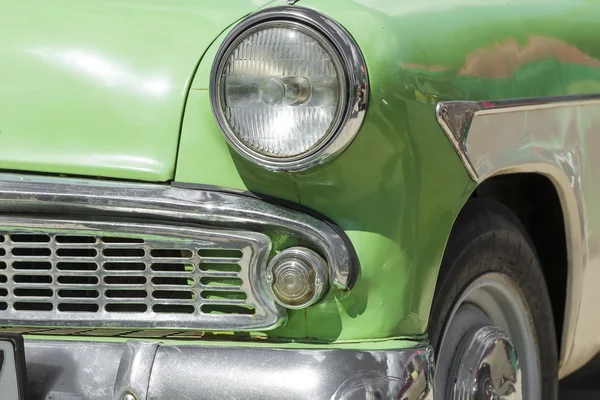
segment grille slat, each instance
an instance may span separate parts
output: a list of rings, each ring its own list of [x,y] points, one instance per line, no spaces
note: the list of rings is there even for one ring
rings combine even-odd
[[[68,303],[78,303],[95,304],[99,304],[98,299],[100,298],[96,297],[88,297],[90,298],[82,297],[63,297],[58,301],[55,302],[59,304]]]
[[[201,290],[212,291],[243,291],[243,289],[239,286],[219,285],[203,285]]]
[[[192,299],[188,300],[178,299],[157,299],[154,301],[152,301],[152,304],[171,305],[196,305],[196,302]]]
[[[98,243],[62,243],[54,242],[54,247],[58,249],[68,248],[71,249],[90,248],[101,249],[101,248]],[[94,240],[96,239],[94,238],[90,238]]]
[[[52,272],[58,276],[83,276],[81,277],[89,276],[93,276],[95,277],[99,276],[99,272],[100,268],[96,268],[95,270],[59,270],[56,267],[55,270]]]
[[[34,301],[43,301],[43,299],[49,299],[53,297],[55,297],[51,294],[42,294],[40,290],[36,291],[41,294],[36,295],[23,295],[15,296],[17,295],[14,296],[18,298],[18,301],[29,301],[27,300]]]
[[[179,277],[184,278],[194,278],[200,276],[195,272],[185,272],[173,271],[175,272],[167,271],[159,271],[153,270],[153,275],[158,277],[163,276]],[[207,275],[202,275],[205,276],[209,276]]]
[[[17,243],[10,241],[6,241],[0,244],[0,248],[7,250],[14,248],[42,248],[48,245],[48,243],[32,242],[17,242]]]
[[[205,277],[212,277],[216,278],[225,277],[238,277],[240,273],[223,271],[224,272],[218,271],[206,271],[208,272],[203,272],[202,276]]]
[[[35,302],[52,304],[52,298],[48,298],[37,296],[28,296],[26,297],[19,297],[17,298],[17,302]]]
[[[235,258],[229,257],[218,258],[212,257],[202,257],[202,263],[229,263],[234,264],[238,262],[239,262],[240,258],[239,257]]]
[[[151,328],[220,330],[253,329],[263,314],[264,300],[255,298],[250,283],[258,259],[266,260],[271,241],[264,235],[251,232],[219,231],[133,223],[106,223],[90,221],[45,220],[0,216],[0,329],[4,321],[10,325],[66,327],[72,326],[128,328],[137,329]],[[107,236],[112,230],[119,236]]]
[[[151,258],[147,259],[148,264],[157,265],[178,265],[178,268],[184,267],[186,265],[190,265],[191,269],[188,271],[192,271],[198,268],[198,261],[194,260],[186,259],[158,259]]]
[[[201,288],[202,292],[241,292],[245,293],[245,292],[242,288],[234,286],[224,286],[208,285]]]
[[[100,255],[98,258],[101,260],[108,262],[119,263],[126,263],[143,262],[148,259],[141,257],[120,257],[108,256]],[[62,262],[62,257],[61,260]]]
[[[132,297],[112,298],[108,298],[104,295],[104,302],[102,303],[109,304],[123,304],[128,303],[145,304],[149,304],[153,303],[151,298],[147,297],[147,298]]]
[[[147,285],[141,284],[121,284],[119,285],[104,285],[103,288],[113,288],[119,290],[135,290],[142,289],[146,290],[147,289]]]
[[[196,285],[152,285],[152,290],[174,290],[172,291],[181,290],[191,290]]]
[[[38,275],[32,272],[33,273],[26,274],[20,273],[13,276],[13,281],[11,284],[15,286],[24,285],[22,286],[31,285],[40,285],[49,286],[52,282],[52,277],[49,275]],[[5,286],[10,287],[10,284]]]
[[[247,305],[246,301],[238,299],[221,299],[217,300],[205,300],[204,304],[215,304],[234,305]]]

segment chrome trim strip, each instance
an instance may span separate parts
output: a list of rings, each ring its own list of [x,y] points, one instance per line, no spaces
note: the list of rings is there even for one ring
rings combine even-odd
[[[337,22],[313,9],[288,5],[262,9],[249,16],[233,28],[219,48],[212,67],[210,81],[210,91],[212,108],[216,119],[230,145],[245,158],[267,169],[275,171],[302,171],[324,163],[343,152],[351,143],[358,133],[366,114],[369,94],[369,83],[366,63],[357,44],[351,35]],[[231,131],[222,114],[218,83],[225,59],[231,46],[243,32],[259,24],[274,21],[295,22],[314,30],[325,37],[336,50],[344,65],[345,81],[347,88],[347,103],[342,111],[342,116],[330,138],[307,155],[288,160],[263,156],[252,151],[242,144]]]
[[[76,341],[53,341],[25,340],[25,348],[30,399],[71,399],[104,400],[108,399],[121,400],[124,392],[130,393],[138,400],[181,399],[314,400],[386,399],[433,400],[433,350],[425,344],[415,348],[382,350],[364,350],[324,348],[291,349],[287,348],[215,345],[190,345],[111,343]],[[133,367],[133,373],[126,371],[125,365]]]
[[[263,233],[289,234],[314,245],[322,254],[328,263],[330,282],[337,288],[350,289],[355,279],[358,267],[353,248],[329,223],[300,212],[265,202],[259,199],[236,194],[198,189],[187,189],[164,185],[32,176],[18,176],[10,174],[0,174],[0,212],[56,213],[133,218],[192,223],[222,228],[255,231]]]
[[[466,150],[466,139],[473,116],[478,109],[476,103],[470,102],[457,102],[438,103],[436,111],[438,122],[448,137],[449,140],[453,146],[469,174],[474,181],[478,181],[478,176],[472,165]]]
[[[592,158],[597,158],[590,147],[587,152],[583,142],[593,142],[596,149],[600,147],[595,137],[591,134],[591,126],[600,126],[600,94],[509,100],[505,101],[451,101],[438,103],[436,110],[438,122],[455,148],[474,182],[479,183],[492,176],[515,173],[537,173],[548,177],[556,188],[563,210],[566,234],[569,268],[567,287],[567,301],[565,313],[561,356],[560,375],[565,376],[586,361],[583,352],[590,354],[589,346],[597,348],[597,323],[584,322],[590,317],[581,311],[582,307],[590,308],[597,300],[582,301],[584,297],[590,296],[591,287],[585,288],[585,281],[594,281],[600,272],[598,266],[588,268],[599,261],[589,259],[588,246],[596,246],[597,239],[592,239],[596,226],[588,227],[587,212],[593,205],[594,191],[598,184],[589,180],[591,175],[598,167]],[[574,352],[576,334],[582,344],[581,351]]]

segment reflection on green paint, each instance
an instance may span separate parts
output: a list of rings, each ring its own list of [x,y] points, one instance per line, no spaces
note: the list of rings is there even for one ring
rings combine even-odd
[[[316,338],[323,340],[365,339],[420,334],[426,330],[430,304],[444,247],[454,219],[474,187],[435,118],[435,105],[442,100],[492,100],[539,96],[567,95],[600,91],[600,45],[596,39],[599,33],[600,3],[582,1],[537,2],[473,1],[358,0],[341,3],[336,0],[301,0],[298,5],[316,8],[337,20],[352,34],[361,47],[367,63],[371,87],[368,113],[360,133],[350,147],[334,161],[309,171],[295,174],[271,173],[246,161],[229,149],[209,110],[208,76],[214,55],[223,35],[207,51],[194,80],[184,120],[176,180],[212,184],[251,190],[290,200],[315,209],[332,219],[346,231],[355,246],[361,261],[360,276],[354,289],[348,293],[331,290],[323,302],[305,311],[291,312],[287,326],[266,334],[273,338]]]
[[[0,84],[5,93],[0,98],[0,167],[7,169],[160,181],[174,180],[254,191],[311,207],[335,221],[350,236],[361,262],[356,286],[349,293],[331,289],[323,301],[307,310],[290,312],[287,325],[262,335],[274,341],[337,342],[370,340],[422,335],[426,331],[430,306],[443,250],[454,219],[475,187],[436,121],[434,105],[443,100],[491,100],[600,92],[600,2],[587,0],[534,1],[474,0],[343,0],[314,0],[300,0],[296,5],[316,8],[341,23],[354,37],[365,55],[370,81],[370,103],[363,127],[351,146],[334,161],[302,173],[272,173],[252,164],[230,149],[213,117],[208,89],[211,65],[229,25],[265,2],[261,1],[227,0],[210,6],[186,0],[170,11],[149,5],[122,14],[122,2],[106,0],[99,6],[106,13],[87,13],[89,5],[72,0],[53,1],[51,6],[39,0],[12,2],[9,11],[0,13],[0,50],[15,62],[0,64],[0,76],[13,78]],[[168,80],[163,97],[139,92],[154,74]],[[274,244],[273,253],[299,242],[276,232],[269,232]],[[127,71],[113,85],[97,74],[102,71]],[[93,74],[84,68],[91,60],[107,67]],[[285,0],[275,0],[268,5],[283,5]],[[159,33],[153,20],[165,26]],[[92,14],[92,20],[74,17]],[[7,20],[4,15],[22,17]]]

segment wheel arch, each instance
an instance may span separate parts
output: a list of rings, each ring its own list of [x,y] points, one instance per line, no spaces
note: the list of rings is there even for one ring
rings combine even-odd
[[[564,377],[577,368],[569,361],[574,346],[575,328],[578,320],[583,284],[583,272],[585,256],[585,245],[582,233],[580,210],[568,176],[560,169],[551,164],[521,164],[517,167],[504,169],[480,181],[471,197],[491,197],[508,207],[519,219],[529,234],[540,259],[552,302],[560,353],[559,376]]]
[[[593,156],[590,127],[599,122],[600,94],[571,94],[567,96],[511,99],[486,101],[450,101],[438,103],[436,110],[438,122],[456,151],[473,181],[482,187],[486,181],[503,175],[536,174],[545,177],[552,185],[561,208],[564,231],[567,270],[564,321],[561,335],[559,377],[564,377],[579,368],[593,357],[592,350],[598,350],[596,333],[589,323],[581,323],[593,307],[590,301],[583,301],[584,296],[589,297],[590,286],[584,290],[584,273],[590,276],[587,266],[587,242],[589,234],[586,218],[586,210],[594,198],[584,199],[589,182]]]

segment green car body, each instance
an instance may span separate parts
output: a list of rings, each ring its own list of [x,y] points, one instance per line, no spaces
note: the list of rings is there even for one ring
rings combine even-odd
[[[349,234],[361,260],[361,276],[352,292],[332,292],[316,307],[291,315],[287,326],[269,333],[279,338],[309,339],[310,341],[364,340],[416,336],[426,333],[429,304],[445,242],[457,212],[474,187],[434,117],[434,105],[398,97],[402,85],[389,67],[395,60],[380,49],[361,46],[366,59],[372,91],[368,114],[360,134],[343,156],[321,167],[300,174],[269,172],[246,161],[230,149],[212,115],[208,87],[214,54],[224,36],[218,36],[238,19],[253,10],[233,1],[240,12],[228,19],[230,13],[222,11],[214,16],[204,15],[210,26],[196,21],[192,5],[174,7],[173,26],[166,25],[158,32],[152,24],[153,17],[168,22],[168,12],[159,6],[130,11],[134,17],[109,20],[113,38],[107,37],[108,24],[95,30],[82,20],[80,35],[53,29],[53,26],[28,27],[28,35],[39,43],[22,41],[21,58],[3,67],[3,75],[18,78],[8,85],[14,95],[5,98],[2,133],[7,143],[0,156],[5,169],[150,181],[168,180],[248,190],[299,203],[328,216]],[[331,16],[348,28],[360,44],[362,35],[366,38],[375,33],[359,26],[376,26],[393,30],[394,19],[382,14],[368,24],[360,23],[356,32],[345,22],[364,12],[358,4],[339,15]],[[63,6],[73,12],[50,23],[59,25],[85,12],[95,19],[89,6]],[[57,85],[56,96],[43,97],[38,104],[30,100],[43,84]],[[69,44],[65,37],[87,43],[97,43],[97,50]],[[414,115],[421,115],[417,123],[425,125],[409,129],[407,122]],[[126,39],[132,26],[139,26],[139,38]],[[448,204],[438,204],[438,190],[448,194]],[[19,3],[23,20],[29,17],[27,4]],[[6,24],[6,46],[15,46]],[[106,12],[120,12],[116,6],[99,5]],[[42,32],[50,31],[58,37],[42,39]],[[18,111],[27,108],[36,118],[30,118]],[[434,160],[446,165],[443,172],[436,169]],[[153,82],[164,93],[152,94]],[[430,149],[417,158],[417,147]],[[43,41],[61,43],[55,49]],[[420,135],[410,135],[411,129],[419,129]],[[145,36],[150,29],[157,38]],[[326,3],[318,5],[327,14]],[[189,22],[179,17],[185,12]],[[394,44],[381,44],[383,50]],[[205,7],[195,6],[200,14]],[[396,215],[390,220],[391,209]]]
[[[366,349],[411,347],[426,341],[429,314],[444,250],[457,215],[481,182],[471,176],[436,116],[437,103],[456,101],[498,101],[600,93],[600,45],[597,40],[600,3],[592,0],[532,1],[386,0],[301,0],[287,7],[311,7],[341,24],[357,42],[366,63],[369,83],[369,102],[366,116],[357,136],[343,153],[324,164],[301,172],[273,172],[258,166],[235,152],[224,137],[211,108],[210,76],[216,54],[231,28],[256,10],[287,5],[284,1],[223,0],[215,4],[192,0],[108,1],[87,2],[68,0],[51,1],[7,1],[0,8],[0,168],[15,174],[44,174],[86,177],[92,179],[151,182],[158,184],[196,185],[260,194],[314,210],[340,226],[352,242],[361,266],[352,290],[331,289],[319,303],[304,310],[289,310],[286,325],[241,337],[245,346],[281,346]],[[568,373],[586,361],[576,352],[563,374]],[[225,342],[238,341],[237,335],[225,335]]]

